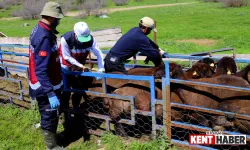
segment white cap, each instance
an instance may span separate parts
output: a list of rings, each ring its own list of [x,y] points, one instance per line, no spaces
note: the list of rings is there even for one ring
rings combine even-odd
[[[83,22],[79,22],[75,24],[74,27],[74,32],[76,35],[78,41],[83,42],[87,42],[91,40],[90,31],[88,26],[87,23]]]
[[[148,17],[144,17],[140,20],[140,24],[144,25],[143,26],[151,28],[154,32],[158,32],[157,31],[155,27],[154,20]]]

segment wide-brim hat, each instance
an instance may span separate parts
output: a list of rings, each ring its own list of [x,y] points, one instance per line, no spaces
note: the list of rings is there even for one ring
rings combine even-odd
[[[47,2],[43,8],[43,9],[40,15],[53,17],[56,18],[60,19],[64,17],[64,13],[63,15],[61,7],[58,3],[54,2]]]

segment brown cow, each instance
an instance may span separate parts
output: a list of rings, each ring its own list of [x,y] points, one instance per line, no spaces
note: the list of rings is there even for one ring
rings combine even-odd
[[[187,79],[195,79],[204,78],[208,78],[213,77],[211,76],[215,73],[214,72],[208,64],[204,63],[203,63],[199,62],[201,63],[196,63],[189,69],[185,72],[185,75]]]
[[[149,82],[143,81],[130,81],[114,91],[113,93],[116,94],[124,96],[133,96],[135,99],[135,106],[137,110],[148,111],[152,110],[151,109],[150,100],[150,86]],[[109,112],[110,116],[115,123],[116,133],[122,136],[126,136],[126,133],[124,129],[122,124],[118,123],[121,118],[121,115],[124,114],[129,115],[131,110],[130,102],[117,99],[115,99],[105,98],[105,101],[109,101]],[[161,105],[156,104],[155,106],[155,110],[156,118],[160,120],[162,120],[163,110]],[[181,68],[181,66],[174,63],[170,63],[170,67],[171,77],[174,77],[178,75],[176,74],[175,73],[175,68]],[[156,88],[156,98],[158,99],[162,99],[161,82]],[[165,74],[164,67],[160,67],[158,71],[153,75],[160,77]],[[178,120],[176,119],[180,118],[181,113],[174,111],[176,110],[172,110],[173,119]],[[145,72],[140,72],[140,74],[147,75],[151,75],[153,70],[153,68],[147,68]],[[176,95],[173,95],[172,100],[173,102],[177,102],[181,103],[181,102]],[[155,85],[158,85],[157,81]]]
[[[113,92],[113,94],[117,94],[123,96],[133,96],[135,99],[135,108],[138,110],[146,111],[150,111],[151,110],[150,99],[150,88],[149,82],[141,81],[130,81],[130,82],[117,89]],[[122,136],[126,136],[126,132],[125,132],[122,124],[118,123],[118,122],[121,118],[122,113],[123,114],[127,116],[129,116],[131,111],[131,106],[129,101],[123,101],[118,99],[106,98],[109,103],[109,114],[111,118],[115,123],[115,129],[117,133],[118,134]],[[156,112],[156,117],[158,118],[162,118],[162,105],[157,105],[155,106]],[[162,94],[161,90],[156,87],[156,96],[158,99],[162,99]]]
[[[243,69],[235,74],[235,76],[241,77],[250,83],[250,64],[248,65]]]
[[[213,76],[217,76],[220,75],[225,74],[229,75],[234,74],[237,72],[237,66],[233,58],[226,56],[222,58],[218,61],[215,75]]]
[[[188,85],[177,83],[172,83],[171,86],[171,90],[173,90],[178,96],[182,101],[183,103],[195,106],[198,106],[208,108],[218,109],[221,101],[226,106],[229,106],[223,101],[230,99],[236,105],[229,105],[232,106],[237,106],[237,101],[243,101],[242,98],[244,98],[244,102],[248,102],[246,101],[250,99],[250,94],[247,94],[243,92],[235,91],[226,91],[222,89],[201,86],[199,85]],[[191,81],[204,82],[215,84],[218,84],[235,86],[246,87],[250,87],[250,85],[243,79],[239,77],[224,75],[223,75],[213,78],[206,78],[194,80],[194,79]],[[221,125],[227,127],[232,127],[234,123],[227,121],[222,117],[213,117],[211,118],[206,118],[208,119],[215,120],[211,123],[213,128],[215,125]],[[205,122],[202,122],[202,120],[199,121],[205,124],[203,125],[210,125]],[[224,109],[222,110],[226,110],[230,111],[230,109],[225,109],[225,106]],[[223,123],[219,122],[223,120]],[[246,106],[248,105],[243,105]]]
[[[234,75],[240,77],[241,77],[250,83],[250,65],[246,66],[245,68],[238,72],[237,71],[237,67],[235,62],[233,58],[225,56],[226,57],[221,58],[217,64],[216,73],[212,76],[214,77],[224,74],[230,75]]]
[[[245,114],[250,115],[250,108],[249,110],[250,102],[250,93],[245,92],[241,92],[241,93],[234,97],[237,97],[237,100],[233,99],[229,99],[225,100],[224,101],[220,103],[219,108],[220,109],[224,111],[235,112],[233,113],[241,114]],[[234,123],[234,126],[238,128],[238,130],[248,134],[250,134],[250,121],[246,120],[233,118],[235,117],[231,115],[229,119]],[[245,86],[248,88],[250,88],[250,86]]]
[[[215,64],[214,60],[208,57],[206,58],[204,58],[196,62],[197,63],[205,63],[209,65],[213,72],[214,72],[216,68],[216,64]]]

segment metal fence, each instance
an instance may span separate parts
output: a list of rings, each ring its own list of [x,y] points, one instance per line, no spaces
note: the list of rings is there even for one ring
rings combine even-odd
[[[17,56],[21,56],[28,57],[28,54],[17,53],[8,51],[9,48],[12,49],[15,47],[23,48],[27,48],[27,46],[19,45],[7,45],[5,44],[1,45],[0,43],[0,69],[5,72],[2,74],[5,76],[0,77],[1,82],[2,82],[0,90],[0,94],[2,95],[0,99],[1,99],[6,102],[14,103],[21,106],[25,107],[29,107],[31,102],[29,97],[28,94],[28,79],[27,81],[28,73],[28,68],[27,63],[9,60],[4,59],[3,55]],[[10,75],[9,71],[14,72],[22,73],[26,75],[26,77],[21,77]],[[15,100],[20,100],[18,101]]]
[[[155,77],[151,76],[136,76],[130,75],[110,74],[90,72],[72,72],[63,70],[64,88],[65,91],[76,93],[84,93],[89,96],[108,98],[129,102],[130,111],[127,116],[121,118],[118,123],[127,124],[126,128],[129,130],[133,128],[134,132],[140,131],[140,126],[148,126],[143,128],[151,132],[147,135],[152,135],[155,137],[159,131],[163,130],[171,142],[177,145],[184,145],[192,147],[196,147],[202,149],[221,149],[226,147],[218,146],[207,147],[199,145],[189,145],[187,135],[193,133],[202,133],[213,130],[212,129],[199,123],[199,116],[205,119],[208,117],[219,115],[233,116],[238,119],[243,119],[248,122],[250,118],[249,114],[237,114],[229,111],[227,112],[215,109],[209,109],[207,108],[171,102],[170,98],[171,88],[171,83],[176,83],[188,85],[196,85],[227,90],[244,91],[249,93],[250,88],[246,88],[199,82],[187,81],[188,80],[171,79],[169,76],[169,60],[174,58],[176,59],[197,60],[204,58],[199,56],[179,55],[173,55],[169,54],[166,59],[168,59],[165,63],[166,76],[161,79],[161,89],[162,93],[157,95],[161,95],[161,99],[157,98]],[[139,110],[135,107],[136,101],[135,95],[131,96],[129,92],[127,95],[121,95],[113,93],[108,93],[107,80],[110,79],[131,80],[131,83],[138,81],[147,82],[149,98],[150,110],[146,111]],[[104,130],[109,131],[115,130],[112,124],[115,121],[109,116],[110,112],[103,107],[103,104],[99,102],[91,106],[89,102],[87,102],[87,110],[83,110],[83,113],[89,118],[85,120],[85,124],[91,134],[101,135]],[[22,56],[28,56],[28,54],[21,54],[2,51],[0,50],[0,61],[4,61],[0,66],[5,69],[6,76],[0,78],[2,80],[7,80],[18,83],[20,88],[19,91],[20,95],[18,96],[11,95],[10,93],[2,92],[0,94],[9,96],[11,102],[13,98],[24,100],[23,93],[28,92],[23,89],[21,80],[10,79],[8,75],[8,69],[10,70],[27,72],[27,64],[20,62],[14,62],[7,60],[7,61],[1,58],[1,54],[9,55],[10,54]],[[102,81],[101,85],[102,89],[100,92],[77,89],[73,89],[69,87],[66,77],[68,75],[82,77],[102,77]],[[191,113],[196,114],[197,118],[192,119],[197,119],[198,123],[195,124],[189,120],[172,120],[173,109],[177,109],[181,116],[189,115]],[[163,113],[160,123],[157,120],[157,105],[161,105]],[[142,65],[141,66],[134,64],[126,64],[126,68],[146,67]],[[238,63],[250,63],[250,60],[240,59],[234,59]],[[225,130],[227,131],[222,131],[226,134],[243,134],[238,132]],[[70,114],[76,114],[82,111],[69,109]],[[147,117],[147,120],[142,119],[138,120],[139,115]],[[12,65],[5,62],[15,63],[21,65]],[[218,57],[210,57],[216,60],[221,59]],[[250,135],[247,135],[247,141],[250,141]],[[96,123],[100,128],[92,125]],[[99,113],[100,109],[104,110]],[[235,147],[240,149],[242,147]],[[94,64],[96,62],[92,60]],[[141,122],[139,127],[138,125]]]

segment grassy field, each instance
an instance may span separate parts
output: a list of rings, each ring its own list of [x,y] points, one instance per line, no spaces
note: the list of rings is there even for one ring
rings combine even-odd
[[[129,3],[127,5],[123,5],[122,7],[140,6],[149,5],[165,4],[172,3],[190,2],[191,1],[199,1],[197,0],[143,0],[139,2],[137,2],[134,0],[129,0]],[[117,6],[111,1],[113,0],[108,0],[108,7],[111,8],[117,8],[121,7],[121,6]]]
[[[111,18],[104,19],[91,16],[85,19],[81,19],[72,17],[66,17],[61,20],[61,23],[58,28],[61,34],[66,32],[72,30],[74,23],[81,21],[86,21],[92,30],[104,29],[105,28],[121,27],[124,34],[131,28],[137,25],[138,20],[144,16],[149,16],[153,18],[157,21],[157,27],[158,31],[157,36],[157,42],[162,48],[166,49],[170,53],[187,53],[196,52],[225,47],[234,47],[237,53],[250,53],[250,44],[248,40],[250,37],[250,21],[249,6],[240,8],[224,8],[221,3],[198,3],[196,4],[191,4],[183,6],[178,6],[159,8],[140,9],[131,11],[126,11],[116,12],[108,15]],[[11,20],[9,21],[1,21],[0,26],[2,32],[9,36],[14,36],[18,37],[29,36],[31,30],[37,22],[37,20]],[[215,40],[214,45],[201,45],[188,42],[177,42],[177,40],[189,40],[187,39],[205,40],[203,39]],[[23,28],[22,23],[28,23],[31,25]],[[148,37],[152,38],[153,34]]]
[[[31,149],[36,150],[45,149],[40,129],[35,129],[34,124],[38,123],[40,118],[38,111],[33,110],[21,109],[16,107],[12,105],[6,105],[0,104],[0,115],[1,113],[0,122],[0,149],[3,150],[11,149],[12,150],[29,150]],[[105,147],[105,150],[150,150],[148,149],[154,150],[165,149],[170,146],[167,140],[164,136],[150,142],[141,143],[134,141],[130,143],[125,142],[120,138],[110,133],[106,133],[101,139],[102,143],[101,141],[102,146],[98,147]],[[68,148],[72,150],[94,150],[98,149],[97,142],[98,138],[96,136],[92,136],[90,141],[84,143],[82,138],[69,145]],[[59,125],[58,133],[63,130],[62,125]],[[173,147],[172,150],[176,150],[178,148]]]

